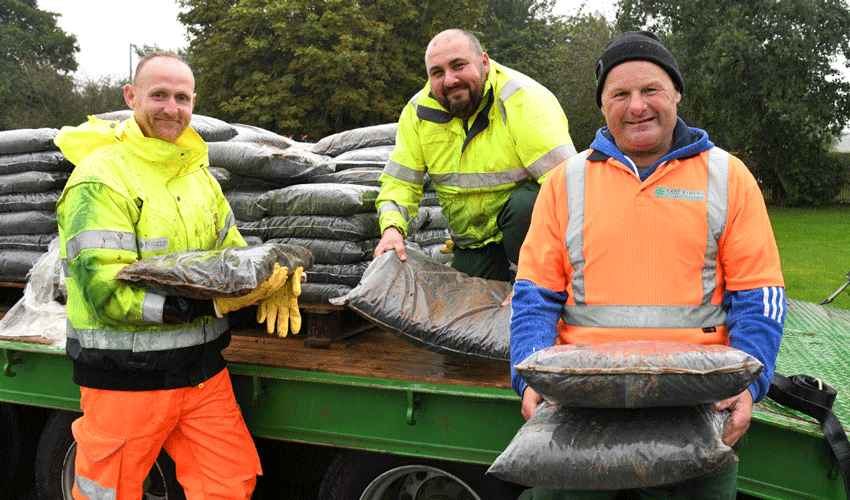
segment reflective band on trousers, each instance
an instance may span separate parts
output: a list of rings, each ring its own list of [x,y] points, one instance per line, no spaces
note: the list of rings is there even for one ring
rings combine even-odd
[[[94,481],[80,476],[76,475],[75,480],[77,487],[81,493],[91,500],[116,500],[116,490],[111,488],[106,488],[102,487]]]
[[[572,157],[567,165],[565,178],[569,220],[565,236],[565,243],[568,249],[570,263],[574,270],[571,281],[575,305],[564,305],[562,309],[562,320],[569,325],[588,327],[635,328],[703,328],[725,325],[726,313],[720,305],[711,305],[711,299],[716,289],[716,259],[719,251],[718,240],[724,232],[728,205],[729,154],[720,148],[712,147],[708,152],[708,178],[706,194],[708,234],[704,264],[702,270],[703,297],[700,306],[656,305],[651,306],[621,305],[590,306],[586,304],[583,272],[585,260],[583,252],[584,208],[587,161],[587,151]]]
[[[76,329],[68,321],[67,328],[67,337],[77,339],[82,347],[87,349],[120,350],[135,352],[148,352],[161,351],[202,345],[218,338],[230,327],[227,318],[219,318],[214,321],[202,326],[174,330],[137,332],[100,329]]]

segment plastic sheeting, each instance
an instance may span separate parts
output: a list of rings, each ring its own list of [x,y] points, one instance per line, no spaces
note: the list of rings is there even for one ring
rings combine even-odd
[[[492,362],[507,362],[510,358],[510,326],[511,308],[500,306],[511,291],[511,285],[505,282],[470,277],[428,257],[415,246],[406,246],[407,261],[401,262],[394,251],[384,253],[373,261],[363,275],[360,284],[344,297],[332,302],[346,305],[367,318],[386,327],[392,333],[413,344],[431,351],[472,360]]]
[[[233,297],[247,294],[270,277],[276,263],[291,271],[300,266],[307,270],[312,264],[312,257],[306,249],[289,245],[265,244],[260,246],[240,247],[229,247],[221,250],[176,252],[142,259],[123,268],[115,277],[121,281],[166,295],[176,295],[200,299],[227,296]]]
[[[504,480],[528,486],[557,490],[615,490],[648,487],[682,481],[703,475],[720,472],[737,459],[732,449],[721,441],[722,432],[729,418],[729,411],[715,411],[711,405],[670,408],[608,409],[572,408],[543,402],[487,471]]]
[[[65,294],[61,277],[61,264],[58,238],[53,239],[47,252],[41,253],[32,266],[31,272],[22,297],[0,320],[0,336],[14,337],[38,335],[54,341],[54,344],[64,345],[67,320],[64,298]]]
[[[537,392],[549,401],[570,406],[605,408],[634,408],[658,406],[689,406],[716,402],[739,394],[757,379],[763,368],[762,362],[742,351],[722,345],[698,345],[657,341],[627,341],[584,345],[557,345],[536,352],[515,366],[517,373]]]

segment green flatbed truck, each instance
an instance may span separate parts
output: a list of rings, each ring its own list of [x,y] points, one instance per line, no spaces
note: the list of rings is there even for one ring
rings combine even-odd
[[[236,395],[248,426],[258,444],[265,473],[253,498],[316,499],[500,500],[516,498],[519,488],[483,474],[523,424],[519,399],[510,389],[507,367],[445,356],[415,347],[368,323],[348,309],[304,304],[305,332],[282,339],[270,336],[248,321],[235,321],[233,341],[225,352]],[[79,389],[71,380],[71,366],[62,349],[45,344],[34,331],[33,337],[0,339],[3,372],[0,376],[0,426],[8,465],[0,473],[0,495],[10,495],[19,483],[31,482],[42,498],[62,498],[71,486],[74,446],[69,424],[79,413]],[[782,500],[845,499],[843,480],[817,422],[768,400],[755,407],[747,444],[740,453],[739,490],[742,496]],[[846,429],[850,423],[848,357],[850,350],[850,311],[790,300],[777,371],[785,375],[804,373],[819,378],[839,391],[834,411]],[[146,498],[182,498],[167,457],[161,455],[146,484]]]

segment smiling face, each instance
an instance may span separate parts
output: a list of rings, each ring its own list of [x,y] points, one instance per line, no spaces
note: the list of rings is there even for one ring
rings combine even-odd
[[[630,61],[618,65],[611,69],[605,81],[601,97],[603,114],[607,125],[620,150],[641,166],[649,166],[669,152],[677,119],[677,105],[682,97],[666,71],[656,64],[646,61]]]
[[[183,61],[173,57],[159,56],[149,60],[139,69],[132,85],[128,84],[124,89],[125,102],[133,111],[133,116],[146,137],[158,139],[174,144],[189,125],[195,101],[194,80],[191,70]]]
[[[484,87],[489,71],[489,59],[486,53],[477,54],[472,48],[469,39],[462,32],[448,31],[438,35],[430,42],[425,55],[425,61],[432,92],[438,102],[456,117],[467,120],[476,112],[482,100]]]

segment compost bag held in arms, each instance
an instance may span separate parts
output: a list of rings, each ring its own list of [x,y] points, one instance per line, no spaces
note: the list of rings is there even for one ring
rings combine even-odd
[[[270,277],[276,263],[292,272],[299,266],[307,269],[312,265],[313,259],[309,251],[302,247],[291,245],[268,243],[264,245],[240,247],[234,246],[219,250],[194,250],[171,253],[144,258],[125,267],[115,277],[128,284],[166,295],[176,295],[198,299],[210,299],[216,297],[237,297],[247,294]]]
[[[512,289],[509,283],[470,277],[428,257],[415,246],[406,246],[407,261],[401,262],[394,251],[387,252],[374,259],[364,273],[359,284],[344,297],[331,301],[336,304],[344,304],[369,319],[384,326],[392,333],[413,344],[431,351],[479,361],[506,362],[510,360],[510,326],[511,308],[500,306]]]
[[[729,412],[715,410],[712,405],[623,409],[572,408],[560,405],[550,405],[544,401],[490,467],[488,473],[511,482],[554,490],[617,490],[649,487],[678,482],[704,475],[718,473],[737,460],[735,452],[721,441],[722,432],[729,419]]]
[[[742,392],[757,379],[763,368],[762,362],[742,351],[722,345],[699,345],[659,341],[625,341],[596,344],[580,344],[558,345],[537,351],[515,366],[517,373],[537,392],[551,402],[571,406],[606,408],[634,408],[656,406],[683,406],[711,403],[732,397]]]

